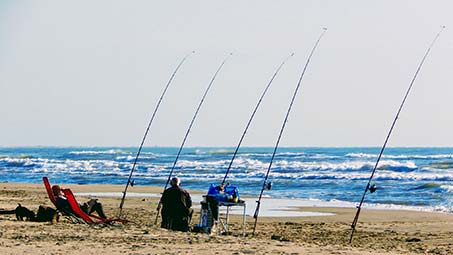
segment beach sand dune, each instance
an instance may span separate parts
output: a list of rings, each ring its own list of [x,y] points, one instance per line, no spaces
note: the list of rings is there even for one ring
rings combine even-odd
[[[355,210],[350,208],[301,208],[299,210],[335,213],[334,216],[300,217],[285,218],[281,217],[264,217],[259,219],[256,235],[251,236],[252,217],[248,218],[246,238],[241,236],[240,217],[234,214],[231,218],[231,235],[211,235],[168,231],[153,225],[156,209],[157,198],[129,197],[124,204],[124,216],[133,222],[125,225],[115,224],[110,226],[100,225],[75,224],[63,216],[57,224],[17,221],[14,215],[0,215],[0,254],[453,254],[453,215],[447,214],[391,210],[363,210],[353,242],[349,245],[350,226]],[[19,203],[28,208],[36,211],[39,205],[51,206],[44,189],[43,185],[33,184],[4,183],[0,185],[0,209],[14,209]],[[75,192],[117,192],[122,190],[123,186],[107,185],[67,185]],[[120,198],[103,197],[98,199],[104,204],[107,215],[117,215]],[[160,192],[161,188],[135,186],[133,192]],[[192,223],[199,222],[199,207],[195,204],[196,213]],[[89,197],[78,197],[78,201],[84,201]]]

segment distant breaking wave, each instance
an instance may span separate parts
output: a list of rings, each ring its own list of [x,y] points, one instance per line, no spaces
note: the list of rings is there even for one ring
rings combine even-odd
[[[453,159],[453,154],[444,154],[424,155],[389,155],[385,154],[381,157],[383,158],[394,159]],[[347,157],[356,158],[376,158],[377,160],[378,154],[357,153],[350,153],[346,154]]]
[[[108,154],[129,154],[131,153],[126,151],[115,149],[112,149],[108,150],[97,150],[79,151],[70,151],[69,154],[80,155],[91,155]]]

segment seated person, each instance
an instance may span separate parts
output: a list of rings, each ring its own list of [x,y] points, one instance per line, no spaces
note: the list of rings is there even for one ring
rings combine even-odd
[[[161,227],[173,230],[184,231],[189,231],[189,224],[193,213],[193,209],[191,209],[192,201],[189,193],[181,187],[181,183],[179,177],[173,177],[171,180],[171,187],[165,190],[161,198],[162,209],[161,213],[162,219]]]
[[[57,208],[65,213],[69,213],[73,214],[74,213],[61,188],[59,185],[53,185],[52,188],[53,195],[54,195],[57,202]],[[96,212],[101,218],[106,219],[107,217],[105,214],[101,203],[97,202],[97,199],[90,199],[90,200],[82,205],[79,204],[81,210],[88,214],[90,214],[94,212]]]
[[[244,201],[239,199],[239,192],[235,186],[231,186],[228,182],[225,186],[221,185],[215,186],[211,184],[206,197],[207,202],[212,215],[213,220],[211,228],[211,232],[215,232],[219,219],[219,202],[240,203],[244,203]]]
[[[211,232],[215,232],[216,231],[216,227],[218,223],[219,211],[219,206],[218,208],[219,200],[221,200],[217,197],[222,196],[223,196],[224,192],[224,187],[223,185],[219,185],[214,188],[213,192],[211,188],[209,192],[208,190],[208,194],[206,197],[212,216],[213,220],[212,225],[213,223]]]

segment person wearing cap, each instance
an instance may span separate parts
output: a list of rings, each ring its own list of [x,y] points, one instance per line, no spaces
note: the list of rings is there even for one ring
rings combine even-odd
[[[192,205],[192,201],[189,193],[185,189],[181,188],[181,180],[177,177],[173,177],[171,180],[171,187],[165,190],[161,197],[162,211],[161,210],[162,220],[161,227],[168,229],[182,231],[189,231],[189,226],[190,222],[193,212]]]

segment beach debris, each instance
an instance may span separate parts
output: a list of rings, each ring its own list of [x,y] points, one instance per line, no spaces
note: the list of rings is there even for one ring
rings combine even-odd
[[[132,167],[126,184],[120,204],[119,208],[118,217],[120,219],[127,191],[129,184],[132,188],[133,187],[135,183],[135,179],[131,181],[132,175],[136,166],[139,157],[145,141],[150,128],[153,121],[161,103],[166,92],[169,86],[173,80],[177,72],[182,65],[190,55],[194,53],[194,51],[191,51],[193,52],[189,54],[184,57],[178,65],[172,74],[164,89],[162,94],[154,110],[151,118],[149,122],[141,143],[138,150]]]
[[[419,72],[429,53],[442,32],[446,28],[443,25],[440,30],[435,37],[429,46],[420,63],[413,77],[407,90],[400,106],[393,121],[380,152],[371,174],[360,202],[357,207],[357,211],[351,225],[352,229],[349,242],[351,243],[353,238],[354,233],[360,213],[362,204],[363,204],[366,194],[369,189],[372,194],[376,190],[376,186],[374,185],[370,187],[370,184],[373,178],[377,168],[378,168],[379,162],[383,154],[386,147],[388,141],[395,125],[399,117],[401,111],[415,81]]]
[[[255,232],[256,226],[258,218],[261,201],[263,193],[266,188],[268,179],[272,165],[274,159],[285,127],[293,104],[300,87],[302,79],[306,71],[312,57],[320,41],[327,30],[327,28],[323,28],[323,30],[321,34],[318,38],[314,46],[311,51],[309,56],[304,66],[296,87],[292,97],[284,120],[272,155],[263,183],[257,203],[255,211],[253,216],[255,220],[253,228],[253,235]]]
[[[271,237],[272,240],[283,241],[291,241],[286,237],[281,235],[273,234]]]
[[[419,238],[415,237],[409,237],[411,238],[407,238],[406,241],[407,242],[419,242],[423,241]]]

